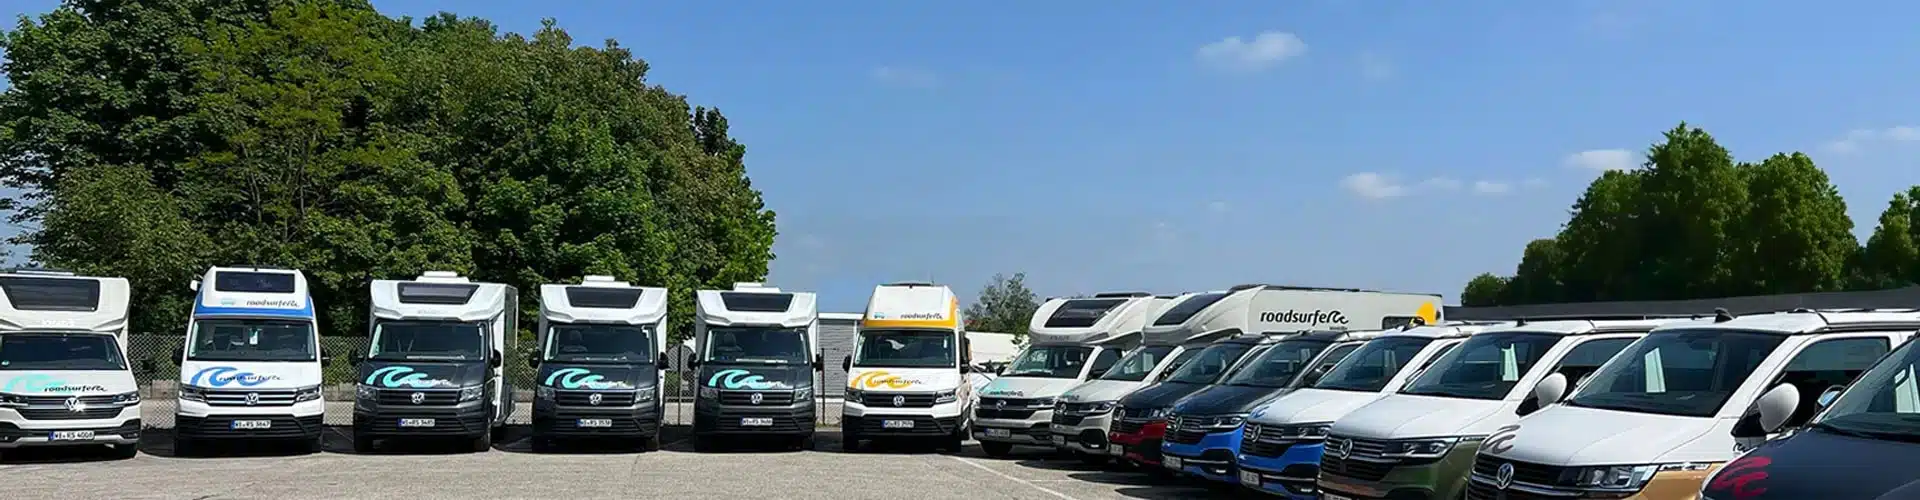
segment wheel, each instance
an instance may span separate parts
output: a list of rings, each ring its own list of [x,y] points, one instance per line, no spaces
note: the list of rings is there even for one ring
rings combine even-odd
[[[355,426],[352,437],[353,449],[354,453],[359,454],[369,454],[377,451],[375,440],[362,428]]]
[[[307,444],[308,453],[320,453],[324,451],[324,434],[317,435],[309,440]]]
[[[814,436],[811,433],[799,438],[796,447],[796,451],[810,451],[814,449],[816,444]]]
[[[968,422],[961,425],[949,436],[944,441],[943,446],[948,452],[957,453],[963,451],[965,442],[971,434],[971,423]]]
[[[657,430],[653,435],[642,438],[639,445],[640,451],[647,452],[659,451],[661,447],[661,437]]]
[[[990,457],[1004,457],[1010,454],[1013,445],[1009,443],[988,441],[981,441],[980,444],[983,451]]]
[[[842,442],[842,451],[847,452],[858,452],[860,448],[860,437],[858,433],[850,429],[843,428],[841,432]]]
[[[471,451],[476,452],[485,452],[491,450],[493,439],[493,432],[489,431],[474,439],[471,443]]]
[[[199,443],[177,430],[174,433],[173,448],[174,456],[179,457],[194,457],[200,455]]]
[[[112,446],[112,456],[117,459],[131,459],[136,457],[138,453],[138,449],[137,444],[117,444]]]

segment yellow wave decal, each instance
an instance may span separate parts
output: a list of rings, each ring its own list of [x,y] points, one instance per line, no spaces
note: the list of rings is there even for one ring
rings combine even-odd
[[[857,389],[875,389],[883,387],[894,389],[905,389],[912,386],[916,381],[904,379],[885,371],[872,371],[859,374],[849,381],[849,387]]]
[[[944,319],[875,319],[870,316],[863,319],[862,326],[868,328],[930,328],[951,329],[959,327],[958,304],[957,298],[950,301],[949,309]]]
[[[1427,325],[1434,325],[1438,323],[1438,310],[1433,302],[1426,302],[1421,305],[1416,313]]]

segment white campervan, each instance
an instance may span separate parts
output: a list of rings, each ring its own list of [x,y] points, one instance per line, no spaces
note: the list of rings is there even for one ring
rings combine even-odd
[[[759,283],[736,283],[732,290],[702,290],[697,292],[694,353],[689,355],[699,393],[694,405],[695,449],[710,449],[721,438],[774,441],[792,448],[810,449],[816,427],[816,381],[822,367],[815,293],[789,292]]]
[[[1471,498],[1490,498],[1519,494],[1550,497],[1653,498],[1694,498],[1715,469],[1778,432],[1805,424],[1819,409],[1818,399],[1828,388],[1850,382],[1920,327],[1920,311],[1804,311],[1734,317],[1722,314],[1716,322],[1663,326],[1628,348],[1572,391],[1572,396],[1501,431],[1487,441],[1472,468]],[[1566,385],[1563,380],[1545,386],[1535,397],[1550,403],[1558,400]]]
[[[356,353],[356,399],[353,423],[354,450],[359,454],[375,450],[376,439],[451,438],[468,440],[473,451],[488,451],[514,409],[512,388],[503,373],[504,356],[518,336],[519,296],[516,288],[505,284],[475,282],[450,271],[428,271],[413,280],[373,280],[370,285],[370,348],[363,358]]]
[[[1119,362],[1125,349],[1138,345],[1141,331],[1150,313],[1165,301],[1145,292],[1098,293],[1089,298],[1055,298],[1041,305],[1030,321],[1027,346],[1006,369],[983,390],[975,410],[974,436],[989,456],[1004,456],[1016,444],[1051,447],[1065,444],[1069,436],[1053,434],[1049,426],[1054,419],[1056,399],[1068,389],[1104,372]],[[1097,441],[1105,443],[1104,434]]]
[[[78,445],[112,445],[117,457],[135,457],[142,427],[139,391],[126,355],[129,285],[125,278],[79,277],[65,271],[15,270],[0,274],[0,450],[29,446]]]
[[[1399,390],[1413,375],[1471,336],[1497,323],[1446,322],[1442,325],[1405,327],[1380,333],[1326,371],[1315,375],[1303,387],[1253,410],[1247,419],[1237,456],[1238,482],[1248,487],[1292,497],[1311,498],[1318,494],[1315,484],[1325,436],[1332,423],[1352,410]]]
[[[1209,305],[1226,295],[1225,291],[1203,293],[1192,292],[1170,297],[1155,297],[1162,300],[1148,314],[1141,331],[1140,346],[1131,350],[1116,364],[1093,379],[1067,390],[1059,397],[1050,429],[1054,434],[1065,436],[1063,449],[1087,455],[1115,455],[1118,448],[1109,445],[1108,435],[1114,421],[1114,410],[1119,399],[1159,378],[1175,366],[1172,361],[1191,351],[1186,345],[1205,345],[1190,341],[1191,336],[1178,326],[1204,305],[1187,306],[1189,300],[1205,297],[1202,302]],[[1169,326],[1152,326],[1168,314],[1176,314],[1180,318]]]
[[[1336,420],[1327,433],[1316,487],[1324,498],[1359,498],[1425,495],[1429,498],[1458,498],[1464,490],[1473,455],[1492,434],[1541,408],[1541,402],[1532,396],[1536,384],[1552,385],[1558,379],[1580,380],[1653,328],[1706,320],[1664,319],[1568,319],[1552,321],[1523,321],[1478,332],[1415,375],[1398,391],[1372,402]]]
[[[174,447],[175,455],[188,456],[198,453],[203,440],[253,439],[302,440],[316,453],[321,447],[325,405],[321,395],[323,365],[329,358],[320,350],[315,309],[304,274],[297,270],[215,266],[191,286],[197,291],[183,348],[176,351],[180,372]]]
[[[973,387],[964,376],[971,370],[969,348],[957,297],[948,286],[919,282],[901,282],[876,286],[858,329],[853,353],[843,363],[849,378],[844,397],[842,427],[844,448],[857,451],[862,438],[917,438],[937,440],[950,451],[959,451],[969,434],[974,398]]]
[[[538,347],[526,361],[536,369],[532,446],[542,452],[565,440],[632,440],[645,450],[658,449],[663,421],[663,383],[665,362],[668,289],[657,287],[643,287],[602,275],[588,275],[578,284],[542,284],[540,290],[541,313],[536,338]]]
[[[1274,334],[1342,330],[1356,331],[1381,330],[1384,325],[1396,328],[1418,321],[1431,325],[1441,320],[1440,297],[1436,295],[1270,285],[1241,285],[1222,292],[1211,292],[1188,299],[1166,309],[1145,328],[1143,336],[1185,336],[1183,352],[1172,357],[1172,367],[1162,371],[1153,384],[1121,397],[1115,411],[1119,420],[1108,434],[1113,447],[1122,449],[1108,452],[1137,463],[1159,465],[1167,415],[1178,401],[1216,382],[1255,346],[1249,342],[1200,348],[1221,339],[1243,334]]]

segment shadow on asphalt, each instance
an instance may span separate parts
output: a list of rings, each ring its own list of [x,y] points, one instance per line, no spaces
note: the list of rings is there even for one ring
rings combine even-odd
[[[104,444],[97,446],[74,446],[30,447],[6,450],[0,454],[0,464],[14,465],[25,464],[50,464],[117,461],[122,459],[114,454],[114,450]]]

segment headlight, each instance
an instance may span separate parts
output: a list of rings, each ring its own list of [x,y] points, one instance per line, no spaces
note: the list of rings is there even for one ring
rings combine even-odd
[[[1171,407],[1164,407],[1162,408],[1158,408],[1152,409],[1147,412],[1147,418],[1152,419],[1166,419],[1171,413]]]
[[[1264,433],[1285,442],[1312,442],[1325,440],[1331,425],[1326,423],[1284,425],[1266,424],[1259,424],[1248,422],[1245,431],[1248,436],[1256,437]]]
[[[196,387],[188,386],[180,386],[178,394],[179,398],[185,401],[206,402],[204,390]]]
[[[300,389],[296,394],[296,403],[310,401],[318,400],[322,398],[322,394],[321,387],[317,385]]]
[[[484,386],[474,386],[470,387],[462,388],[460,393],[459,400],[461,402],[474,401],[480,400],[484,393]]]
[[[635,402],[651,402],[656,398],[657,388],[653,387],[649,387],[640,390],[635,393]]]
[[[957,390],[945,390],[937,393],[935,404],[955,402],[957,399]]]
[[[1648,482],[1659,469],[1657,465],[1614,465],[1610,466],[1582,467],[1573,469],[1572,486],[1580,488],[1616,490],[1639,490]]]
[[[356,384],[356,399],[370,400],[377,399],[378,394],[378,390],[371,386]]]
[[[843,398],[843,402],[854,403],[863,403],[863,393],[859,390],[851,388],[844,389]]]
[[[1104,414],[1118,409],[1118,406],[1114,402],[1108,401],[1106,402],[1102,402],[1092,403],[1089,409],[1089,414]]]
[[[114,395],[113,403],[121,405],[136,405],[140,403],[141,399],[140,395],[137,391]]]
[[[546,386],[536,386],[536,398],[540,400],[549,401],[554,400],[555,396],[555,391],[552,387]]]
[[[0,407],[23,407],[27,405],[27,400],[25,396],[6,394],[0,394]]]
[[[1226,415],[1207,417],[1189,417],[1201,419],[1200,426],[1208,430],[1218,431],[1236,429],[1245,421],[1245,414],[1238,414],[1236,415]]]
[[[1055,406],[1057,402],[1057,398],[1048,398],[1037,398],[1030,406],[1037,407],[1051,407]]]
[[[701,387],[698,392],[698,397],[701,399],[718,399],[719,395],[718,389],[711,387]]]
[[[1460,438],[1450,438],[1420,439],[1397,441],[1386,443],[1383,452],[1383,456],[1391,458],[1437,458],[1445,455]]]
[[[802,401],[811,400],[813,397],[812,387],[793,390],[793,401]]]

